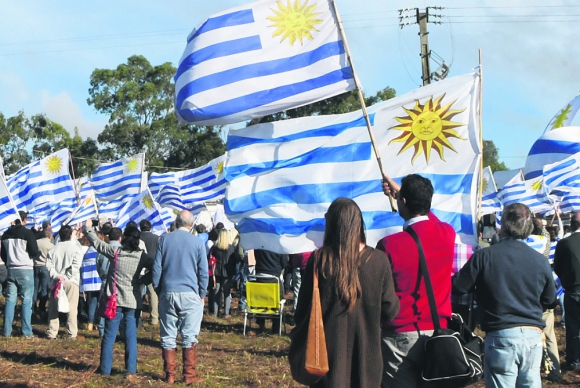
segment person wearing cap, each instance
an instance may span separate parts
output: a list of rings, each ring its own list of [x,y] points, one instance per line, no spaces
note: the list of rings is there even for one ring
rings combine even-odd
[[[4,318],[4,337],[10,337],[12,333],[12,324],[14,317],[14,312],[18,296],[21,295],[22,301],[22,333],[25,338],[33,338],[31,322],[32,310],[32,303],[34,288],[34,281],[33,260],[39,253],[35,236],[33,232],[25,227],[26,223],[27,213],[23,211],[19,211],[20,219],[16,219],[13,226],[6,231],[2,236],[1,241],[1,258],[6,263],[8,275],[6,282],[6,300]]]

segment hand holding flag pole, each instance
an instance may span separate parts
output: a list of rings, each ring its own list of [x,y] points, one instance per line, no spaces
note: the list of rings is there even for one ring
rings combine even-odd
[[[374,135],[372,130],[372,126],[368,115],[361,86],[353,64],[351,55],[344,30],[343,25],[334,0],[331,0],[341,38],[342,38],[347,59],[352,70],[353,77],[358,94],[371,142],[379,167],[383,180],[383,192],[388,196],[392,211],[397,213],[397,207],[393,197],[398,191],[398,185],[390,178],[389,178],[384,169]]]

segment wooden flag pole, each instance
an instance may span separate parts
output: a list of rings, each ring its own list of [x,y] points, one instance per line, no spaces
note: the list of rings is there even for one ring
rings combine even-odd
[[[379,168],[384,181],[387,175],[384,169],[374,135],[372,130],[372,126],[367,111],[361,86],[355,71],[346,37],[344,32],[343,25],[334,0],[330,0],[332,4],[341,37],[343,41],[345,52],[350,66],[353,73],[353,77],[360,101],[364,118],[367,126],[372,145],[379,167]],[[397,212],[397,208],[393,196],[389,194],[388,198],[393,212]]]

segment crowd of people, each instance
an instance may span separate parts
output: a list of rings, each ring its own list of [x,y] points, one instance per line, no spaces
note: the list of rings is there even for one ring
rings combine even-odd
[[[208,231],[204,225],[194,225],[194,217],[188,210],[178,213],[173,229],[160,237],[151,233],[151,224],[144,219],[121,230],[108,223],[87,222],[80,231],[64,225],[55,237],[47,221],[37,233],[26,227],[26,214],[2,235],[0,274],[5,290],[4,336],[11,337],[17,296],[22,296],[22,336],[34,339],[31,322],[33,311],[47,322],[46,339],[56,339],[59,331],[60,298],[66,297],[68,304],[65,339],[78,339],[77,317],[85,314],[89,331],[97,327],[102,338],[99,372],[104,375],[111,374],[113,346],[119,330],[125,345],[125,370],[130,379],[137,371],[137,330],[147,294],[151,325],[159,325],[165,381],[175,383],[177,346],[181,345],[185,384],[198,383],[196,346],[204,312],[230,319],[232,312],[232,287],[240,289],[238,312],[246,307],[244,283],[252,274],[277,278],[283,295],[294,292],[292,316],[296,324],[308,319],[312,300],[314,272],[317,276],[328,351],[329,372],[316,383],[316,387],[412,387],[427,386],[421,377],[425,342],[433,333],[434,327],[425,285],[419,267],[419,248],[410,232],[417,235],[423,250],[442,328],[446,328],[454,312],[485,332],[485,383],[487,387],[541,386],[541,365],[552,365],[545,371],[549,380],[561,381],[561,369],[580,369],[580,238],[580,215],[572,215],[570,236],[549,235],[540,218],[536,218],[524,204],[512,204],[503,209],[500,232],[491,246],[472,246],[461,243],[452,226],[439,220],[431,211],[433,187],[429,179],[413,174],[403,178],[401,185],[384,176],[383,191],[394,198],[404,225],[402,231],[382,238],[374,248],[367,245],[362,211],[353,200],[338,197],[326,212],[326,226],[322,247],[313,252],[301,252],[289,256],[265,250],[243,250],[236,229],[226,230],[221,222]],[[566,362],[561,366],[554,329],[554,309],[559,303],[553,271],[562,280],[566,335]],[[95,311],[104,297],[116,295],[117,305],[114,318],[102,318]],[[272,320],[272,332],[278,332],[279,320]],[[265,331],[265,320],[258,320],[259,330]],[[544,344],[550,359],[543,363]]]

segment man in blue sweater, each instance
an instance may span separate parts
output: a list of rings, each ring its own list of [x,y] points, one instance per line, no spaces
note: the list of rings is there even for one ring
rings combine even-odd
[[[513,387],[518,386],[541,387],[540,365],[542,356],[542,330],[545,324],[542,318],[542,313],[546,306],[553,304],[556,297],[555,288],[550,266],[545,257],[525,244],[525,240],[531,233],[533,226],[529,207],[520,203],[505,206],[501,221],[501,241],[490,247],[477,251],[463,268],[458,272],[453,281],[453,293],[459,295],[475,291],[476,299],[481,312],[481,327],[486,332],[484,372],[486,387]]]
[[[196,375],[196,345],[203,315],[204,300],[208,284],[208,265],[205,245],[200,239],[190,233],[194,223],[194,216],[188,211],[184,210],[178,214],[175,222],[177,229],[173,232],[162,236],[159,240],[153,268],[153,285],[158,296],[159,303],[160,334],[166,382],[172,385],[175,381],[176,367],[176,337],[179,329],[182,340],[183,368],[184,380],[186,385],[202,382]]]

